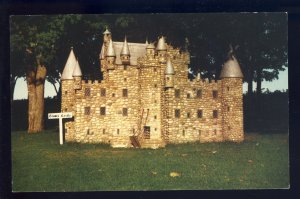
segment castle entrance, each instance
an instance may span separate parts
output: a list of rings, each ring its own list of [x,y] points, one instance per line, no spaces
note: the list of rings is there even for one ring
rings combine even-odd
[[[150,139],[150,126],[144,126],[144,138],[146,139]]]

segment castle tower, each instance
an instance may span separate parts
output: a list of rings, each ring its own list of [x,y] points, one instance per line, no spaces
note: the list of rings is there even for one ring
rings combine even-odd
[[[111,33],[106,27],[106,29],[103,33],[103,42],[99,56],[100,67],[100,71],[103,73],[103,77],[105,80],[107,75],[106,72],[107,71],[106,64],[106,57],[107,51],[109,44],[109,42],[112,38]]]
[[[147,45],[146,48],[146,54],[149,59],[153,59],[155,54],[155,45],[154,47],[153,43],[151,43]]]
[[[170,58],[168,58],[165,71],[165,88],[173,88],[174,86],[174,69],[172,64],[170,60]]]
[[[74,83],[74,78],[75,78],[75,81],[79,81],[79,78],[81,79],[81,75],[80,78],[79,76],[81,72],[80,67],[78,71],[79,64],[77,67],[77,61],[75,57],[75,55],[72,47],[61,77],[61,108],[61,112],[73,112],[74,118],[75,116],[75,92],[74,88],[78,88]],[[65,123],[65,140],[68,141],[75,141],[74,130],[74,122],[69,121]],[[77,76],[73,78],[73,74]],[[74,69],[77,68],[76,70]],[[81,83],[80,86],[81,88]]]
[[[201,80],[201,76],[200,72],[198,72],[196,77],[196,81],[200,81]]]
[[[114,49],[112,40],[110,39],[106,54],[106,60],[107,68],[108,70],[116,68],[115,67],[116,54]]]
[[[125,37],[122,49],[120,54],[120,58],[122,62],[122,64],[127,65],[131,64],[130,63],[130,54],[129,47],[127,42],[126,35]]]
[[[222,112],[223,120],[222,125],[224,140],[236,142],[240,142],[244,140],[243,116],[243,91],[242,87],[243,81],[243,75],[240,68],[239,64],[234,55],[231,55],[229,59],[223,66],[220,76],[222,83]]]
[[[77,89],[81,89],[81,87],[82,73],[80,67],[79,62],[80,61],[76,60],[76,64],[72,75],[74,79],[74,87],[75,91]]]
[[[106,28],[106,29],[103,33],[103,42],[106,47],[107,47],[109,43],[112,38],[111,36],[111,32]]]
[[[75,57],[75,55],[73,51],[73,47],[71,47],[71,50],[68,58],[63,71],[61,78],[61,82],[62,90],[61,89],[62,95],[61,93],[62,98],[62,102],[61,111],[64,112],[71,112],[73,111],[74,93],[75,95],[74,88],[74,81],[73,74],[77,61]]]
[[[160,38],[159,39],[156,50],[157,50],[158,54],[158,56],[159,62],[164,63],[166,63],[166,56],[167,48],[165,40],[165,39],[163,36]]]

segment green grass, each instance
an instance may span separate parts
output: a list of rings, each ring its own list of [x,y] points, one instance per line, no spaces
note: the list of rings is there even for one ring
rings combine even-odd
[[[288,134],[274,134],[264,135],[254,134],[246,135],[246,141],[240,144],[232,143],[207,143],[203,144],[195,143],[175,145],[170,145],[165,148],[155,150],[147,149],[113,149],[106,145],[97,144],[82,144],[68,143],[62,146],[58,145],[58,133],[51,131],[47,131],[39,134],[28,134],[24,132],[12,132],[12,163],[13,191],[81,191],[104,190],[175,190],[238,189],[283,188],[289,188],[288,139]],[[178,177],[171,177],[169,172],[177,172],[182,174]]]

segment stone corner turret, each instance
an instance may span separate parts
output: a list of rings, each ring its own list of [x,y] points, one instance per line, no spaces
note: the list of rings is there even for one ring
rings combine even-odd
[[[128,45],[126,36],[125,36],[122,49],[120,53],[120,58],[122,62],[122,64],[127,65],[131,64],[130,63],[130,52],[129,47]]]

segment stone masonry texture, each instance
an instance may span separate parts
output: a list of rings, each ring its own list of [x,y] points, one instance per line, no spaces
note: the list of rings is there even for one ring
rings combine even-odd
[[[244,140],[243,119],[242,78],[225,78],[215,81],[204,80],[200,78],[188,80],[188,68],[190,56],[188,52],[183,52],[166,44],[167,51],[158,51],[154,49],[146,49],[143,56],[137,58],[136,65],[116,64],[114,57],[100,57],[101,69],[104,79],[100,81],[85,81],[77,77],[72,80],[62,80],[62,97],[61,112],[73,112],[74,118],[64,124],[65,141],[69,142],[92,143],[107,143],[114,147],[133,147],[129,136],[136,136],[142,148],[154,148],[163,147],[167,144],[171,144],[191,142],[220,142],[227,141],[240,142]],[[171,62],[175,73],[170,75],[165,75],[166,62],[168,58]],[[108,46],[105,42],[101,53],[105,53]],[[129,43],[129,50],[134,47],[134,43]]]

